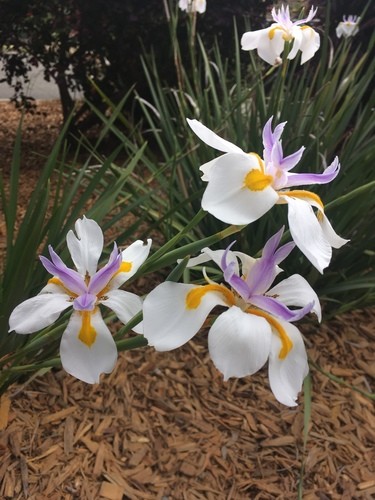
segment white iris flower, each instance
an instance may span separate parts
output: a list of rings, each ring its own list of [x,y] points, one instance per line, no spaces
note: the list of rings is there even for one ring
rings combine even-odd
[[[344,15],[342,23],[341,21],[336,28],[336,34],[339,39],[342,35],[345,39],[346,38],[353,36],[357,34],[359,30],[358,26],[361,18],[357,16],[348,15],[350,16],[345,17]]]
[[[187,120],[191,128],[202,141],[225,154],[201,166],[200,169],[203,173],[202,179],[208,183],[202,198],[202,208],[223,222],[236,225],[246,225],[253,222],[262,216],[276,204],[288,204],[288,217],[290,232],[297,246],[317,269],[321,272],[329,265],[332,255],[332,248],[339,248],[349,241],[337,236],[324,212],[324,206],[319,196],[312,192],[305,190],[288,188],[302,185],[323,184],[331,182],[339,173],[340,165],[337,157],[321,174],[290,173],[290,170],[295,167],[300,160],[305,148],[303,147],[291,155],[284,157],[281,138],[285,123],[281,123],[272,130],[272,116],[263,128],[263,160],[255,153],[246,153],[239,147],[221,138],[197,120]],[[314,210],[318,211],[316,216]]]
[[[223,374],[225,380],[231,377],[242,377],[253,374],[262,368],[268,360],[270,386],[277,400],[288,406],[294,406],[304,379],[308,372],[308,362],[303,340],[299,331],[291,322],[299,319],[312,310],[321,321],[321,311],[318,297],[304,278],[296,274],[271,287],[276,277],[281,270],[278,265],[284,260],[294,247],[294,243],[288,243],[278,248],[283,233],[283,228],[265,244],[261,258],[254,259],[240,252],[232,252],[229,247],[225,250],[213,251],[207,248],[202,250],[202,254],[188,263],[190,267],[212,259],[221,269],[227,285],[214,283],[205,274],[207,285],[199,285],[165,282],[158,286],[145,298],[143,311],[144,323],[144,334],[149,344],[159,351],[167,351],[180,347],[191,339],[200,329],[215,305],[228,308],[218,316],[209,330],[208,343],[210,355],[215,365]],[[288,306],[298,307],[291,310]]]
[[[318,9],[312,8],[306,18],[295,21],[291,21],[289,11],[289,7],[282,6],[279,10],[272,9],[272,15],[274,22],[269,28],[247,32],[242,36],[241,43],[242,50],[252,50],[257,49],[258,54],[263,60],[272,65],[280,64],[280,56],[285,47],[285,43],[294,42],[287,58],[294,59],[299,51],[301,51],[301,65],[312,58],[320,46],[320,38],[318,33],[312,28],[305,24],[313,19]]]
[[[49,251],[51,260],[41,256],[40,260],[48,272],[53,276],[37,296],[26,300],[17,306],[12,313],[9,320],[10,330],[20,334],[29,334],[50,326],[66,308],[73,307],[73,312],[61,339],[60,354],[63,368],[70,374],[79,379],[88,383],[97,383],[101,373],[111,373],[117,360],[117,348],[112,336],[101,315],[99,303],[113,310],[124,324],[142,309],[142,301],[137,295],[119,289],[138,269],[148,256],[151,244],[151,238],[145,244],[139,239],[120,253],[115,243],[107,264],[97,271],[97,265],[103,249],[103,233],[98,224],[93,220],[84,217],[75,222],[75,233],[71,230],[67,235],[67,245],[77,270],[68,268],[50,246]],[[132,329],[137,333],[142,333],[142,325],[139,324]]]
[[[193,12],[204,13],[206,10],[206,0],[179,0],[179,7],[182,11]]]

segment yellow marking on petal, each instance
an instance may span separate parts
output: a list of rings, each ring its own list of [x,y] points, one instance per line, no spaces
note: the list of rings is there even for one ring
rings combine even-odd
[[[289,337],[286,331],[278,321],[274,317],[267,313],[263,311],[256,309],[249,308],[245,310],[247,313],[262,317],[267,320],[271,327],[275,329],[279,335],[282,346],[279,353],[279,359],[285,359],[286,357],[293,347],[293,343]]]
[[[187,295],[185,301],[187,309],[197,309],[199,306],[204,295],[209,292],[214,291],[221,293],[224,297],[227,303],[227,304],[231,306],[235,304],[235,298],[233,293],[223,285],[213,284],[207,284],[209,285],[200,286],[190,290]]]
[[[286,33],[284,29],[280,26],[275,26],[269,30],[268,35],[268,36],[271,41],[274,37],[277,30],[284,32],[283,36],[284,40],[285,34]]]
[[[58,286],[63,289],[65,293],[71,297],[78,297],[78,295],[67,288],[59,278],[54,276],[48,280],[47,284],[53,284]]]
[[[245,187],[252,191],[261,191],[265,189],[272,184],[273,180],[273,176],[264,174],[261,170],[253,169],[248,172],[245,177],[244,182],[244,187]]]
[[[79,340],[85,344],[89,348],[95,343],[97,334],[94,328],[91,323],[91,311],[82,311],[81,313],[82,319],[82,323],[80,331],[78,336]]]
[[[133,265],[132,262],[124,261],[120,264],[120,267],[116,274],[126,272],[130,272],[132,268]]]
[[[281,191],[279,192],[280,196],[288,196],[302,199],[306,198],[312,200],[319,205],[320,209],[324,212],[324,205],[320,197],[316,194],[312,192],[305,190],[293,190],[289,191]]]
[[[54,284],[60,286],[64,287],[63,286],[63,284],[61,280],[57,277],[53,277],[48,280],[48,284]]]

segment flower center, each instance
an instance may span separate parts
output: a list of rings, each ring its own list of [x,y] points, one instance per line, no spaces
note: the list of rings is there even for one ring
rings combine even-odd
[[[252,191],[261,191],[271,185],[273,181],[273,176],[264,174],[261,170],[254,169],[249,171],[246,175],[244,179],[244,187]]]

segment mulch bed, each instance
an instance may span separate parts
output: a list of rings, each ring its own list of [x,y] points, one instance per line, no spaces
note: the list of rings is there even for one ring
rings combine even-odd
[[[375,308],[350,313],[322,325],[310,323],[302,327],[311,361],[312,391],[311,419],[308,426],[307,443],[304,448],[304,396],[300,396],[298,408],[287,408],[276,402],[269,388],[266,369],[252,377],[224,382],[208,356],[206,334],[202,333],[181,349],[167,353],[157,353],[150,347],[120,354],[116,369],[98,385],[90,386],[71,377],[62,371],[49,371],[22,385],[12,386],[0,401],[0,499],[102,500],[241,499],[295,499],[302,478],[304,500],[335,500],[370,499],[375,497],[375,422],[373,401],[365,394],[373,391],[374,366]],[[58,119],[57,104],[44,103],[50,110]],[[334,378],[322,373],[315,364]]]

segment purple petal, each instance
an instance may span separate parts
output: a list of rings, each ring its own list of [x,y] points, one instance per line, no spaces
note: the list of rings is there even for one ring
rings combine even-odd
[[[273,164],[273,166],[279,168],[283,160],[283,150],[281,141],[277,141],[274,145],[272,149],[271,156],[271,160]]]
[[[335,179],[338,174],[340,170],[340,164],[337,156],[329,167],[325,169],[323,173],[319,174],[307,174],[309,173],[301,174],[289,174],[288,177],[287,183],[284,187],[288,187],[304,185],[321,184],[325,184],[330,182]]]
[[[282,226],[282,228],[270,238],[269,239],[266,243],[263,249],[262,254],[262,258],[271,258],[274,254],[281,240],[284,230],[284,226]]]
[[[247,284],[240,276],[236,275],[234,271],[235,267],[235,263],[231,262],[226,269],[224,273],[224,278],[227,283],[230,284],[233,289],[245,300],[249,299],[250,293],[249,288]]]
[[[221,268],[223,272],[225,281],[232,286],[232,287],[244,300],[248,299],[250,292],[249,288],[245,281],[239,276],[235,272],[236,267],[236,263],[233,261],[228,264],[227,259],[228,253],[231,247],[234,245],[235,241],[227,247],[223,254],[221,261]]]
[[[281,263],[291,252],[295,247],[297,245],[293,242],[289,242],[281,247],[275,252],[274,257],[274,263],[277,265]]]
[[[221,259],[220,266],[222,271],[225,273],[228,266],[227,260],[228,254],[233,245],[237,242],[236,241],[235,239],[234,241],[230,243],[226,249],[225,249]]]
[[[279,141],[283,132],[285,126],[287,122],[282,122],[276,126],[273,132],[273,139],[274,143],[277,141]]]
[[[267,312],[284,320],[289,322],[298,320],[313,310],[314,302],[308,304],[304,307],[299,309],[293,310],[289,309],[288,307],[272,297],[260,295],[255,295],[251,297],[249,302],[254,305]]]
[[[312,20],[316,14],[318,9],[312,6],[307,17],[303,19],[298,20],[293,23],[296,26],[307,23],[308,22]]]
[[[290,22],[291,21],[290,19],[289,6],[287,6],[281,5],[280,9],[278,11],[274,8],[272,9],[271,14],[275,22],[280,23],[278,24],[284,25]]]
[[[291,154],[281,160],[279,164],[280,168],[285,171],[288,171],[295,167],[299,162],[304,152],[305,148],[303,145],[299,150],[294,153]]]
[[[272,284],[278,273],[278,269],[271,259],[264,258],[262,257],[256,261],[246,278],[246,282],[249,289],[249,298],[254,295],[263,294],[269,289]]]
[[[52,262],[44,256],[40,256],[40,260],[47,271],[54,276],[57,276],[62,282],[65,287],[72,292],[78,295],[85,293],[87,289],[86,285],[82,276],[78,272],[67,267],[63,262],[60,257],[56,254],[51,246],[49,246],[49,251],[52,261]]]
[[[267,158],[268,156],[268,161],[270,161],[271,154],[273,146],[274,141],[273,140],[272,126],[271,126],[273,118],[273,116],[271,116],[271,117],[266,123],[263,129],[263,134],[262,134],[264,150],[264,158],[266,162],[267,162],[266,156]]]
[[[95,295],[105,288],[110,280],[119,269],[121,264],[122,257],[118,250],[116,243],[114,243],[114,247],[111,253],[108,263],[93,276],[90,281],[88,288],[89,293],[95,294]]]
[[[97,299],[96,295],[93,295],[89,293],[84,293],[86,294],[81,295],[74,300],[73,303],[73,307],[75,310],[82,311],[91,311],[95,308],[95,304]]]
[[[279,271],[277,265],[286,258],[295,246],[294,242],[288,243],[277,249],[283,234],[284,228],[283,226],[279,231],[268,240],[264,247],[261,258],[257,260],[251,269],[246,279],[246,282],[249,288],[249,297],[254,295],[263,294],[269,289],[273,282]]]

